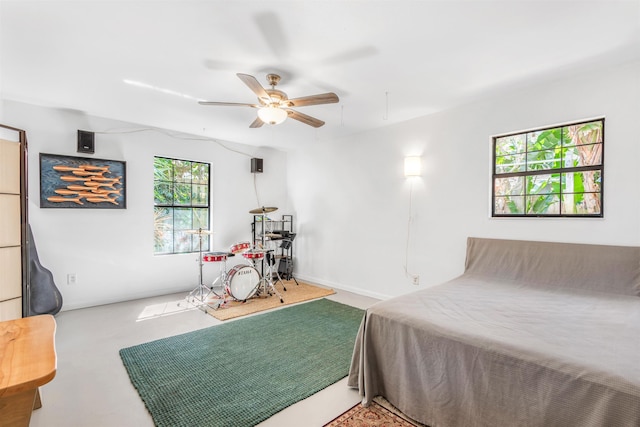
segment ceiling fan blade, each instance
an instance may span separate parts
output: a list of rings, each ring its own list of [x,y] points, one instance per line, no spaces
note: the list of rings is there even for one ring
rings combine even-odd
[[[251,123],[252,124],[248,127],[253,128],[257,128],[261,127],[264,123],[259,117],[255,117],[257,118]]]
[[[255,93],[258,97],[266,102],[271,102],[271,98],[263,87],[257,80],[255,77],[250,75],[241,73],[237,73],[237,76]]]
[[[316,128],[323,126],[325,122],[310,116],[291,109],[285,109],[288,113],[288,117],[289,117]]]
[[[201,101],[197,102],[201,105],[212,106],[246,106],[254,108],[258,108],[260,107],[256,104],[240,103],[224,102],[204,101]]]
[[[332,92],[327,93],[302,97],[291,99],[284,101],[285,105],[289,107],[299,107],[312,105],[327,104],[340,102],[338,96]]]

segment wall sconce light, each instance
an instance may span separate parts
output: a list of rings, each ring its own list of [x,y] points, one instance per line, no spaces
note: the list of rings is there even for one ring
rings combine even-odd
[[[405,177],[410,177],[421,176],[421,157],[415,156],[408,156],[410,157],[405,157],[404,162],[404,173]]]

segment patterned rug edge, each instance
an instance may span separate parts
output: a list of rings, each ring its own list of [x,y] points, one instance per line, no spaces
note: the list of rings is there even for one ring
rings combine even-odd
[[[392,406],[385,401],[390,407],[389,409],[380,403],[378,397],[367,407],[363,407],[361,403],[355,405],[322,427],[416,427],[420,427],[422,424],[415,424],[408,419],[395,412]]]

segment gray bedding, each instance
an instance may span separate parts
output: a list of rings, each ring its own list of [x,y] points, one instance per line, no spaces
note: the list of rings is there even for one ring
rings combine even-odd
[[[348,384],[359,389],[365,405],[378,395],[383,396],[407,415],[432,427],[529,426],[640,426],[640,248],[513,241],[469,238],[465,273],[453,281],[376,304],[367,311],[358,334]]]

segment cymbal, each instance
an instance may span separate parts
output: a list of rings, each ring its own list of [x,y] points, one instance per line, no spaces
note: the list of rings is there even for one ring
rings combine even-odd
[[[190,234],[209,234],[207,235],[213,234],[213,231],[202,229],[195,229],[193,230],[185,230],[185,233]]]
[[[250,210],[249,213],[256,214],[261,214],[273,212],[277,210],[279,208],[275,207],[263,207],[265,206],[258,208]]]

